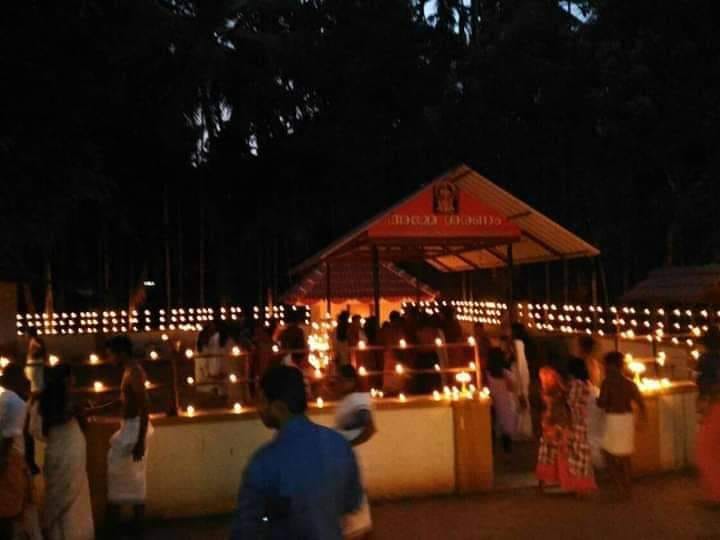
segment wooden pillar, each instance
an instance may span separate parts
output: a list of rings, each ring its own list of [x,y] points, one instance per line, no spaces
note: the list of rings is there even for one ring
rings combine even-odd
[[[551,292],[550,269],[550,262],[546,262],[545,265],[545,302],[550,304],[551,298]]]
[[[514,315],[514,269],[513,252],[513,248],[512,244],[507,244],[507,262],[509,278],[508,281],[508,309],[509,321],[511,325],[514,320],[513,313]]]
[[[372,260],[373,288],[374,310],[374,314],[377,318],[379,324],[381,324],[380,307],[380,292],[379,257],[378,249],[376,245],[372,245]]]
[[[592,271],[591,276],[591,291],[592,297],[591,301],[593,306],[597,306],[598,299],[597,282],[597,267],[595,258],[591,258]]]
[[[331,292],[331,267],[329,261],[325,263],[326,284],[325,282],[326,288],[325,294],[326,298],[326,313],[331,314],[331,297],[332,299]]]

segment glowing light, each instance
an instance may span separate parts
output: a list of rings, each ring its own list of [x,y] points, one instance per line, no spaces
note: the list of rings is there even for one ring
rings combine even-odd
[[[407,346],[407,341],[404,339],[400,339],[399,342],[399,346],[402,348],[406,348]]]
[[[89,355],[89,360],[90,364],[97,364],[99,363],[99,359],[98,355],[93,353]]]
[[[366,349],[367,345],[365,341],[363,340],[359,340],[358,343],[358,347],[361,351],[362,350]]]
[[[441,369],[440,365],[436,363],[435,365],[434,363],[434,369],[439,372]]]
[[[368,373],[365,367],[364,366],[360,366],[358,369],[358,375],[362,376],[364,377],[368,375]]]
[[[323,377],[323,373],[321,369],[317,368],[314,371],[314,377],[317,379],[322,379]]]
[[[280,350],[278,345],[273,345],[272,348],[272,352],[274,353],[278,353]]]
[[[94,391],[99,392],[100,392],[104,389],[104,385],[103,383],[99,381],[95,381],[93,385]]]
[[[471,336],[467,338],[467,340],[468,344],[473,347],[476,346],[476,339],[472,336]]]
[[[666,362],[666,353],[663,351],[659,351],[658,355],[656,360],[659,366],[664,366]]]
[[[154,350],[149,353],[149,356],[151,360],[156,360],[159,358],[159,354],[155,351]]]
[[[443,342],[441,338],[439,337],[435,339],[435,344],[437,347],[441,347],[443,344]]]
[[[316,406],[319,408],[323,408],[324,406],[324,401],[322,397],[318,397],[316,401]]]
[[[698,350],[695,350],[691,351],[691,356],[696,360],[698,360],[700,356],[700,352]]]
[[[433,400],[438,401],[441,399],[441,394],[436,390],[434,391],[433,392]]]
[[[476,369],[476,365],[475,362],[470,362],[468,365],[468,367],[470,370],[474,370]]]
[[[194,385],[195,381],[193,377],[187,377],[186,379],[186,383],[189,385]]]
[[[5,368],[10,364],[10,360],[6,357],[0,357],[0,368],[4,369]]]
[[[406,402],[407,400],[406,395],[405,397],[404,393],[400,393],[398,397],[399,401],[402,402]]]
[[[49,354],[48,361],[50,366],[56,366],[60,361],[59,357],[53,354],[51,354],[50,356]]]
[[[232,373],[229,376],[229,381],[233,384],[237,383],[238,382],[238,378],[236,374]]]
[[[402,364],[398,363],[397,365],[396,363],[395,369],[396,373],[401,375],[402,374],[403,374],[405,370]]]
[[[194,355],[194,354],[193,350],[188,348],[188,349],[185,350],[185,357],[189,359],[192,359]]]
[[[146,389],[150,389],[151,387],[152,386],[150,381],[148,380],[146,380],[144,384],[144,386]]]
[[[195,408],[191,405],[188,405],[186,409],[186,414],[191,417],[194,416],[195,412]]]
[[[233,406],[233,412],[237,414],[242,412],[242,405],[238,402],[236,402]]]
[[[240,356],[241,352],[241,351],[240,347],[236,346],[235,345],[232,349],[232,355],[235,356]]]

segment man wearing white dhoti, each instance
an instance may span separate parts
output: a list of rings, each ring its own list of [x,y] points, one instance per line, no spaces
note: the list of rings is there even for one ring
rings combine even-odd
[[[358,388],[359,384],[357,373],[352,365],[346,364],[339,367],[339,390],[343,397],[338,406],[335,419],[336,428],[345,438],[354,447],[366,442],[377,432],[372,415],[372,407],[369,393],[360,392]],[[360,539],[369,534],[372,529],[372,522],[369,503],[365,493],[359,510],[345,516],[343,520],[343,534],[345,539]]]
[[[132,354],[132,344],[128,336],[118,336],[108,341],[108,352],[111,360],[124,366],[124,372],[121,385],[121,395],[123,410],[122,427],[111,437],[108,455],[108,521],[111,534],[116,532],[119,506],[125,504],[133,505],[134,523],[134,537],[141,537],[144,523],[146,490],[147,441],[153,431],[149,421],[149,411],[147,394],[145,386],[146,378],[145,372]]]
[[[635,423],[633,409],[633,404],[639,410],[641,422],[645,422],[646,412],[644,401],[640,392],[635,383],[623,375],[622,370],[624,358],[620,352],[611,352],[605,355],[606,378],[603,382],[597,404],[606,413],[604,433],[602,441],[602,447],[610,473],[625,499],[631,496],[631,457],[634,452]]]

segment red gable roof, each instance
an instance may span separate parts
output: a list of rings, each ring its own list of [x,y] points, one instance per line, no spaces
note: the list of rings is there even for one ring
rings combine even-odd
[[[330,288],[332,300],[337,303],[350,300],[372,302],[373,296],[372,267],[369,261],[346,261],[333,261],[330,265]],[[382,261],[379,266],[380,292],[383,299],[396,301],[410,299],[430,300],[438,297],[439,293],[391,263]],[[282,297],[285,303],[306,304],[325,299],[327,283],[325,264],[320,264],[303,278]]]

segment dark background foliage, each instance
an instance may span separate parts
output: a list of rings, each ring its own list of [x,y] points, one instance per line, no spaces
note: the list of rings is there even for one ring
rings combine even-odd
[[[0,22],[0,61],[4,94],[0,110],[0,274],[28,285],[38,305],[50,279],[58,308],[124,305],[131,291],[146,278],[158,282],[149,301],[164,305],[169,273],[171,303],[258,302],[288,286],[288,269],[347,230],[449,168],[463,161],[602,249],[611,298],[658,266],[714,263],[720,256],[720,231],[716,216],[720,154],[720,45],[711,1],[592,0],[559,3],[553,0],[127,0],[72,0],[59,4],[37,1],[9,3]],[[522,274],[529,284],[536,277],[531,268]]]

